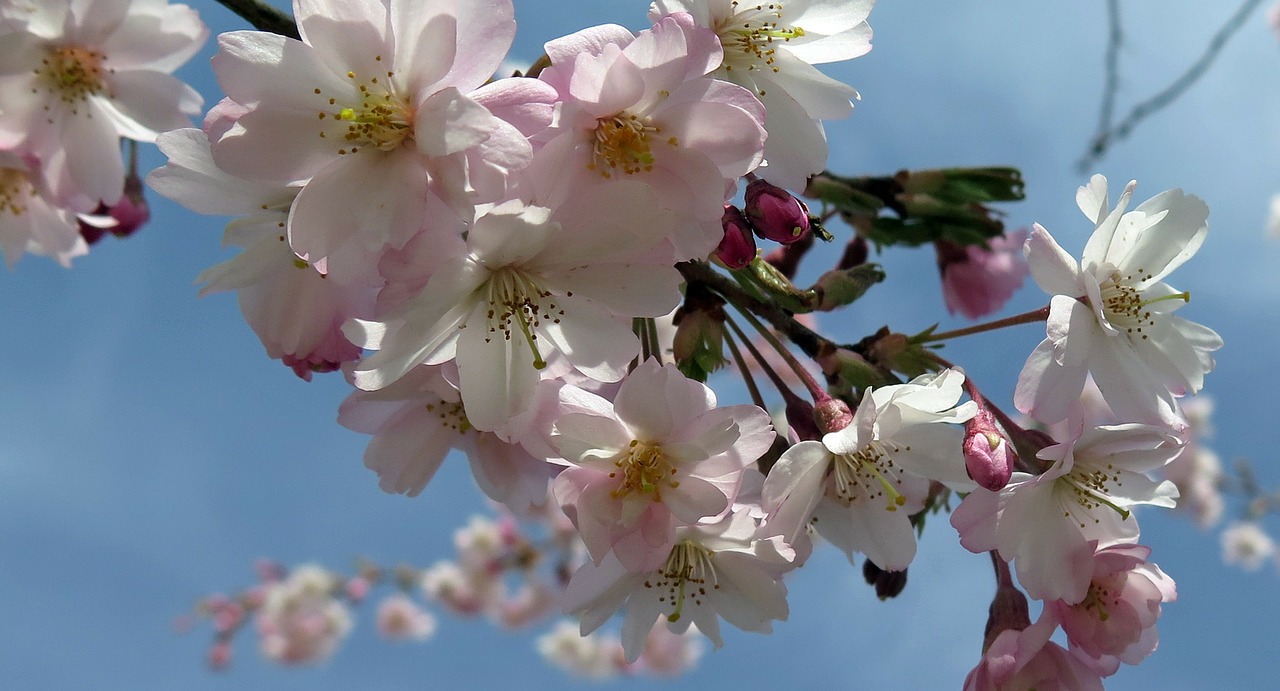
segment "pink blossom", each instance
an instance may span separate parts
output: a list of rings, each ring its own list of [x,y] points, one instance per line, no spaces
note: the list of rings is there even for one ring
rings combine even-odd
[[[1066,632],[1072,648],[1086,658],[1098,661],[1093,667],[1106,677],[1115,672],[1120,662],[1135,666],[1152,653],[1158,645],[1157,621],[1160,616],[1162,603],[1174,601],[1177,596],[1174,582],[1154,564],[1147,561],[1151,549],[1138,545],[1115,545],[1098,550],[1093,557],[1093,573],[1086,596],[1080,603],[1069,604],[1061,600],[1045,602],[1046,613],[1054,618]]]
[[[391,640],[398,641],[410,640],[425,641],[434,634],[436,627],[435,618],[403,594],[393,594],[380,602],[375,615],[376,626],[380,634]]]
[[[18,143],[41,159],[44,180],[57,203],[84,212],[92,211],[99,202],[113,206],[124,190],[125,172],[119,149],[119,137],[151,142],[161,132],[188,126],[190,116],[199,113],[202,99],[196,91],[170,75],[199,49],[209,33],[194,10],[184,5],[170,5],[165,1],[143,2],[47,0],[30,4],[28,13],[14,12],[19,30],[5,35],[0,62],[0,145]]]
[[[1042,616],[1037,622],[1023,630],[1007,629],[999,633],[984,653],[981,662],[965,679],[963,691],[1025,691],[1030,688],[1039,691],[1103,691],[1100,675],[1049,638],[1057,626],[1050,620]]]
[[[48,194],[38,172],[38,163],[32,156],[23,156],[7,151],[0,151],[0,249],[10,269],[25,252],[50,256],[65,268],[70,268],[72,258],[88,254],[88,247],[79,230],[80,217],[73,211],[56,205]],[[98,218],[94,225],[111,224],[111,219]]]
[[[565,611],[580,616],[582,635],[596,630],[617,611],[624,610],[622,641],[628,663],[638,660],[654,622],[661,615],[673,632],[683,632],[693,625],[719,648],[722,644],[720,618],[743,630],[768,633],[773,621],[787,618],[786,588],[781,581],[782,574],[794,567],[794,553],[777,538],[758,539],[755,521],[745,512],[737,512],[717,523],[678,528],[675,544],[663,565],[637,572],[628,571],[611,553],[598,565],[587,562],[573,575],[565,594]]]
[[[350,614],[346,606],[334,596],[341,588],[341,582],[336,576],[317,566],[304,565],[294,569],[287,579],[269,587],[264,603],[258,611],[256,620],[263,654],[274,661],[289,664],[302,664],[318,662],[332,654],[338,644],[349,632],[352,625]]]
[[[759,165],[764,143],[763,108],[753,94],[736,85],[703,77],[723,56],[713,33],[682,13],[668,16],[637,36],[616,25],[596,27],[550,42],[545,47],[552,64],[539,77],[557,89],[561,99],[556,121],[542,138],[547,140],[528,170],[538,197],[553,205],[569,194],[590,194],[589,190],[617,181],[638,180],[655,189],[661,207],[676,211],[676,223],[665,228],[678,259],[705,258],[723,237],[720,221],[725,203],[739,178]]]
[[[1027,238],[1027,230],[1024,229],[989,239],[987,249],[977,244],[959,247],[941,240],[937,243],[944,299],[949,313],[959,312],[969,319],[974,320],[999,310],[1022,285],[1029,271],[1021,250]]]
[[[736,498],[743,470],[767,450],[775,438],[768,414],[753,405],[719,407],[710,388],[681,374],[674,365],[661,365],[649,359],[625,378],[613,402],[596,398],[596,412],[567,413],[556,420],[551,442],[569,465],[553,482],[556,499],[575,522],[596,565],[612,550],[624,567],[634,571],[653,569],[666,560],[674,542],[677,527],[724,515]]]
[[[1018,579],[1031,598],[1079,603],[1086,597],[1094,567],[1095,548],[1135,541],[1140,531],[1130,508],[1145,504],[1171,508],[1178,493],[1171,482],[1156,482],[1144,474],[1165,465],[1180,449],[1180,441],[1163,427],[1130,424],[1078,430],[1074,439],[1042,449],[1037,456],[1054,464],[1040,476],[1017,472],[999,493],[980,488],[973,490],[952,513],[951,524],[959,531],[962,545],[974,553],[996,550],[1005,561],[1014,561]]]

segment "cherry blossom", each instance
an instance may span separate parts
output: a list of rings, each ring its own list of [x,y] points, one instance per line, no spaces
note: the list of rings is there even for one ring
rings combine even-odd
[[[583,194],[614,181],[639,180],[655,189],[660,206],[678,212],[669,231],[677,259],[705,258],[723,237],[720,221],[724,205],[739,178],[758,166],[765,140],[764,110],[750,92],[736,85],[703,77],[720,60],[720,51],[710,30],[693,25],[687,14],[667,16],[637,36],[618,26],[595,27],[545,44],[552,63],[539,77],[557,89],[561,99],[553,126],[541,137],[547,140],[529,168],[530,180],[541,202],[555,205],[568,194]]]
[[[764,533],[782,535],[790,545],[804,538],[804,530],[811,520],[816,531],[853,559],[854,552],[862,552],[881,569],[897,572],[908,567],[916,552],[915,534],[909,516],[923,509],[933,480],[963,492],[976,487],[967,475],[962,451],[963,431],[946,423],[963,423],[977,412],[973,402],[957,405],[962,394],[963,372],[950,369],[922,376],[909,383],[871,389],[865,394],[849,426],[825,434],[821,441],[801,441],[786,451],[767,475],[762,492],[762,505],[768,516]]]
[[[1163,192],[1126,213],[1136,183],[1129,183],[1115,209],[1109,209],[1106,178],[1097,174],[1077,192],[1077,205],[1096,226],[1079,263],[1070,257],[1044,228],[1036,224],[1025,249],[1033,279],[1053,296],[1047,325],[1048,337],[1033,351],[1020,375],[1014,400],[1019,410],[1049,424],[1067,417],[1070,405],[1078,398],[1087,374],[1091,371],[1107,403],[1121,419],[1180,427],[1175,397],[1198,391],[1214,363],[1210,353],[1223,345],[1220,337],[1211,329],[1171,314],[1188,302],[1190,296],[1171,287],[1162,280],[1197,252],[1206,235],[1208,209],[1202,200],[1176,189]]]
[[[692,624],[718,647],[722,645],[719,622],[720,618],[745,631],[770,632],[772,620],[784,620],[788,614],[785,588],[779,577],[793,566],[793,552],[776,537],[761,539],[756,536],[756,523],[746,512],[739,511],[714,524],[679,527],[676,541],[665,563],[658,569],[630,572],[611,554],[598,565],[587,563],[574,573],[565,595],[565,611],[581,617],[581,634],[591,634],[620,609],[624,610],[622,641],[628,662],[635,662],[642,652],[649,632],[660,614],[674,632],[683,632]]]
[[[1168,463],[1182,448],[1179,439],[1164,428],[1136,423],[1079,430],[1073,439],[1042,449],[1037,456],[1054,464],[1040,476],[1015,471],[1009,484],[997,493],[979,487],[967,496],[952,513],[951,522],[960,534],[961,545],[974,552],[997,550],[1003,559],[1014,562],[1019,582],[1033,598],[1078,603],[1086,597],[1094,568],[1094,550],[1137,539],[1139,526],[1130,509],[1140,504],[1172,508],[1178,492],[1170,481],[1156,482],[1144,474]]]
[[[981,663],[965,678],[964,691],[1022,691],[1028,689],[1040,691],[1103,691],[1100,675],[1049,638],[1056,628],[1051,618],[1042,618],[1023,630],[1007,629],[999,633],[984,653]]]
[[[249,111],[213,143],[213,154],[219,166],[239,177],[277,183],[306,182],[289,217],[289,241],[297,253],[321,259],[352,238],[371,250],[402,246],[424,223],[454,205],[469,205],[465,157],[473,155],[506,171],[525,165],[532,149],[522,133],[466,94],[482,86],[500,62],[515,32],[510,0],[420,2],[368,0],[339,4],[317,0],[296,0],[295,12],[303,42],[263,32],[242,31],[221,35],[213,66],[223,90]],[[510,80],[513,90],[538,98],[530,80]],[[503,190],[485,190],[492,202]]]
[[[737,497],[743,470],[768,450],[775,437],[767,412],[751,405],[716,407],[715,395],[708,387],[681,374],[674,365],[661,366],[649,359],[624,379],[612,403],[596,397],[596,411],[564,414],[557,419],[551,441],[570,466],[555,477],[554,488],[557,500],[575,522],[596,565],[611,551],[632,572],[656,568],[666,561],[674,543],[677,527],[724,515]]]
[[[1147,561],[1151,550],[1145,546],[1124,544],[1099,549],[1093,556],[1093,572],[1086,597],[1079,603],[1069,604],[1061,600],[1046,602],[1046,614],[1059,623],[1067,635],[1073,650],[1085,658],[1096,661],[1094,668],[1105,677],[1113,674],[1121,662],[1135,666],[1152,653],[1158,645],[1158,635],[1155,625],[1160,616],[1162,603],[1176,600],[1175,583],[1154,564]]]
[[[1242,521],[1234,521],[1223,530],[1221,538],[1223,561],[1231,565],[1237,565],[1248,571],[1255,571],[1276,555],[1276,543],[1265,531],[1257,521],[1251,520]]]
[[[58,204],[79,211],[92,211],[101,203],[115,205],[124,191],[125,171],[119,148],[119,137],[151,142],[161,132],[189,126],[189,117],[199,113],[203,101],[197,91],[170,75],[199,49],[209,33],[195,11],[185,5],[170,5],[165,2],[120,2],[116,0],[48,0],[8,11],[21,29],[5,34],[0,53],[0,148],[19,146],[39,158],[46,186]]]
[[[58,206],[48,196],[38,171],[38,162],[29,156],[25,157],[6,151],[0,151],[0,249],[10,269],[26,253],[50,256],[65,268],[70,268],[72,258],[88,254],[88,247],[80,231],[80,222],[84,217],[69,209]],[[109,226],[114,224],[110,218],[94,220],[95,225]]]
[[[994,312],[1004,305],[1021,286],[1029,270],[1021,251],[1028,233],[1024,229],[989,239],[986,248],[979,245],[957,246],[947,241],[938,241],[937,245],[944,300],[949,314],[959,313],[972,320]]]
[[[643,188],[610,186],[610,191],[594,199],[591,207],[563,207],[553,210],[512,200],[483,212],[467,233],[468,254],[436,273],[419,295],[385,316],[383,321],[351,321],[347,333],[360,346],[378,350],[355,369],[355,383],[365,390],[375,390],[392,383],[418,364],[438,364],[457,359],[459,388],[469,421],[479,430],[500,432],[531,403],[540,375],[552,353],[558,353],[583,374],[602,381],[618,381],[639,347],[630,327],[630,318],[664,316],[678,303],[680,275],[659,256],[644,256],[655,240],[628,226],[634,217],[621,212],[646,204]]]
[[[859,98],[856,90],[821,73],[813,65],[858,58],[871,50],[871,30],[866,21],[875,0],[787,0],[783,2],[758,2],[731,0],[654,0],[649,13],[652,19],[678,12],[690,13],[698,25],[714,30],[723,48],[723,60],[711,73],[716,77],[744,86],[759,98],[767,110],[765,160],[758,174],[773,183],[794,190],[803,190],[808,177],[823,170],[827,156],[827,142],[822,120],[847,117],[853,110],[852,100]]]
[[[255,621],[261,638],[262,653],[269,658],[283,663],[294,664],[313,663],[327,658],[350,630],[352,623],[348,608],[334,596],[340,586],[339,580],[332,574],[317,565],[304,565],[294,569],[286,580],[270,586]]]

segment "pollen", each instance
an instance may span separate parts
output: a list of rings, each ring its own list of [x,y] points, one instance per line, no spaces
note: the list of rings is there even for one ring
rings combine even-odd
[[[514,337],[525,341],[532,352],[534,367],[539,370],[547,366],[540,354],[537,330],[545,323],[559,323],[564,311],[555,301],[554,295],[541,287],[535,277],[518,268],[506,267],[494,272],[488,282],[487,295],[488,309],[486,315],[488,324],[486,342],[499,337],[509,342]]]
[[[681,618],[686,601],[701,607],[709,589],[719,590],[718,577],[711,558],[715,553],[689,540],[683,540],[673,547],[665,564],[644,584],[646,588],[657,591],[659,601],[674,609],[666,618],[673,623]]]
[[[607,180],[619,171],[627,175],[652,170],[655,159],[651,150],[652,139],[660,133],[660,128],[650,125],[633,115],[624,113],[598,120],[594,134],[593,157],[588,169],[597,171]]]
[[[1109,324],[1126,333],[1131,339],[1148,340],[1152,328],[1156,323],[1156,312],[1150,309],[1151,304],[1168,300],[1189,301],[1190,296],[1188,292],[1176,293],[1155,298],[1148,298],[1144,291],[1136,286],[1152,279],[1154,275],[1141,269],[1123,277],[1118,271],[1114,273],[1100,285],[1100,308]]]
[[[72,107],[72,113],[78,112],[76,106],[90,97],[108,93],[103,64],[106,57],[102,52],[78,46],[63,46],[50,49],[35,72],[40,84],[64,103]]]
[[[474,429],[466,416],[462,401],[452,402],[441,400],[434,403],[425,404],[425,410],[437,418],[442,427],[452,430],[460,434],[464,434]]]
[[[776,45],[805,36],[806,32],[802,27],[783,25],[782,3],[758,4],[744,9],[734,2],[737,13],[719,29],[718,33],[725,48],[725,69],[729,71],[734,64],[749,71],[765,70],[778,73]]]
[[[20,216],[26,212],[28,201],[35,193],[34,187],[24,172],[18,169],[8,168],[0,168],[0,216],[7,215]]]
[[[848,505],[861,501],[885,501],[885,510],[891,512],[906,504],[906,499],[897,488],[903,483],[900,475],[904,472],[893,463],[892,453],[900,448],[880,441],[874,441],[855,452],[834,456],[832,474],[834,482],[834,498]]]
[[[625,497],[632,494],[651,494],[653,502],[662,502],[662,490],[679,488],[680,482],[676,477],[678,471],[671,464],[659,445],[632,440],[629,446],[613,464],[619,469],[609,475],[613,477],[622,477],[619,485],[609,494],[616,499]]]
[[[324,108],[318,111],[318,120],[323,121],[335,120],[319,133],[322,138],[339,137],[346,146],[340,153],[355,153],[365,147],[372,147],[382,151],[392,151],[413,138],[413,112],[407,101],[386,82],[381,82],[376,77],[365,83],[357,84],[359,103],[351,103],[344,99],[327,96],[319,89],[314,90],[330,108]],[[355,73],[349,73],[349,78],[356,79]]]

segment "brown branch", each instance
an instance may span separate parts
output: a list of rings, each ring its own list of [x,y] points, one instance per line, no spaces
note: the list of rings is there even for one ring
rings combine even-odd
[[[689,283],[699,283],[719,294],[732,303],[750,311],[768,322],[811,358],[817,358],[823,344],[835,346],[832,342],[795,320],[792,314],[779,306],[759,299],[744,290],[729,278],[716,271],[704,262],[689,261],[677,263],[676,267]]]

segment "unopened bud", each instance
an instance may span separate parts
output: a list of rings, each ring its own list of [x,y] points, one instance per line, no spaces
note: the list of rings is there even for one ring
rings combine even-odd
[[[876,264],[863,264],[850,269],[828,271],[820,277],[814,287],[818,297],[815,309],[822,311],[831,311],[848,305],[860,298],[871,286],[884,280],[886,273]]]
[[[795,242],[806,236],[810,230],[808,207],[785,190],[769,183],[762,179],[755,179],[748,184],[745,194],[745,212],[757,234],[764,238],[784,244]]]
[[[746,267],[756,257],[756,245],[751,225],[741,211],[732,205],[725,205],[722,220],[724,234],[715,252],[715,256],[730,269],[740,269]]]
[[[993,419],[988,411],[982,410],[976,416],[965,423],[965,433],[963,449],[967,473],[979,485],[991,491],[998,491],[1008,484],[1017,458],[1009,443],[996,427]]]
[[[823,434],[834,432],[846,428],[853,420],[853,414],[849,406],[842,400],[831,397],[827,397],[817,402],[814,408],[813,417]]]
[[[724,366],[727,362],[724,356],[724,321],[726,317],[723,308],[723,300],[697,283],[687,287],[685,302],[677,311],[673,319],[676,329],[673,339],[672,352],[678,368],[685,376],[704,383],[710,374]]]

